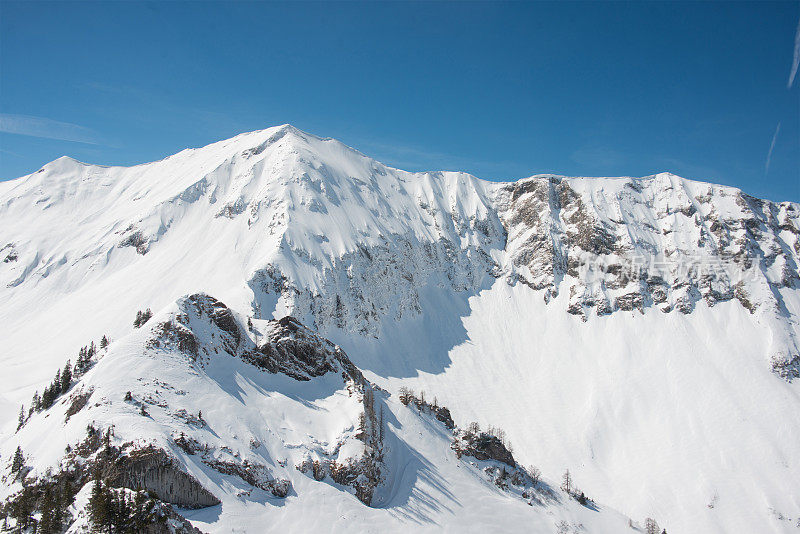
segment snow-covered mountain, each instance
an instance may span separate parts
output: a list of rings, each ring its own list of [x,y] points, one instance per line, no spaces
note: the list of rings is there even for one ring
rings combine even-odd
[[[651,516],[672,532],[795,532],[800,524],[800,379],[800,274],[800,204],[759,200],[730,187],[701,183],[665,173],[642,178],[571,178],[541,174],[512,183],[485,182],[462,172],[408,173],[381,164],[340,143],[283,126],[254,132],[136,167],[100,167],[62,158],[25,177],[0,184],[0,350],[4,473],[18,444],[27,453],[33,477],[65,461],[64,448],[86,439],[86,425],[115,432],[106,446],[125,458],[148,443],[221,504],[185,515],[205,532],[228,530],[233,517],[252,532],[265,523],[303,531],[320,524],[337,528],[453,528],[503,524],[510,530],[553,532],[560,521],[595,532],[621,532]],[[465,441],[435,420],[433,409],[410,409],[396,398],[405,386],[448,408],[462,430],[470,421],[503,429],[518,464],[539,466],[546,482],[498,488],[492,467],[450,449]],[[17,413],[82,346],[106,334],[112,343],[93,356],[93,364],[51,408],[35,412],[17,433]],[[359,461],[380,449],[369,437],[380,429],[386,434],[368,507],[360,485],[339,484],[324,472],[321,483],[296,468],[314,461]],[[566,468],[595,503],[596,513],[555,490]],[[287,337],[286,325],[295,325],[317,357],[270,343]],[[365,434],[357,430],[366,405],[387,419]],[[86,407],[62,423],[74,399],[91,392]],[[146,307],[157,314],[138,329],[131,322]],[[222,328],[214,322],[215,310],[226,310]],[[6,478],[4,497],[20,488]],[[266,494],[286,483],[286,497]],[[92,463],[104,449],[99,448],[80,461]]]

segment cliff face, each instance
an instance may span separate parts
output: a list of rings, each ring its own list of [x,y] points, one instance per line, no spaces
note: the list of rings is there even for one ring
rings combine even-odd
[[[221,501],[199,483],[196,479],[181,469],[178,461],[163,450],[151,446],[133,450],[111,462],[105,463],[105,472],[103,473],[109,484],[115,487],[122,487],[134,490],[146,490],[162,501],[182,508],[193,509],[218,505]]]

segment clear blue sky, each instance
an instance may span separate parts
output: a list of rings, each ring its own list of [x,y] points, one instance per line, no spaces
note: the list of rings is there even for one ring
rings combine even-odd
[[[796,51],[799,2],[713,3],[152,3],[1,3],[0,8],[0,180],[21,176],[64,154],[92,163],[127,165],[156,160],[187,147],[199,146],[243,132],[288,122],[317,135],[335,137],[386,163],[409,170],[462,169],[485,179],[508,180],[545,172],[573,175],[645,175],[667,170],[691,178],[729,184],[769,199],[800,201],[800,75],[788,86]]]

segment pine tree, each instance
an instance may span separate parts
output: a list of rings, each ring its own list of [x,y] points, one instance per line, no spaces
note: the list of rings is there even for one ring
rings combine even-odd
[[[54,392],[54,396],[57,397],[62,393],[61,369],[58,369],[53,382],[52,387]]]
[[[88,505],[89,517],[94,528],[101,532],[106,529],[109,533],[111,532],[110,491],[103,487],[99,469],[95,471],[93,484],[91,494]]]
[[[68,390],[72,381],[72,371],[71,362],[68,360],[61,374],[61,390],[64,394]]]
[[[64,520],[67,516],[68,510],[74,499],[75,491],[68,476],[62,476],[59,488],[59,496],[56,518],[59,528],[64,522]]]
[[[25,416],[24,405],[22,405],[20,409],[18,420],[18,425],[16,431],[19,431],[25,423],[26,418]]]
[[[18,446],[15,452],[12,462],[12,473],[18,474],[23,467],[25,462],[24,455],[22,450],[20,446]]]
[[[53,390],[52,385],[46,387],[42,395],[41,408],[43,411],[51,407],[55,399],[55,394]]]
[[[31,402],[28,415],[31,416],[34,411],[37,412],[41,410],[41,398],[38,391],[36,391],[33,396]]]
[[[56,506],[51,488],[48,483],[45,487],[41,505],[41,518],[39,524],[38,533],[43,534],[54,534],[57,532],[57,528],[55,524],[55,519],[54,515]]]
[[[103,335],[100,342],[100,348],[103,349],[107,347],[109,343],[109,341],[106,335]]]
[[[32,486],[24,486],[21,492],[11,504],[11,515],[16,521],[17,527],[17,531],[21,532],[31,524],[35,501],[34,491]]]
[[[152,503],[142,491],[137,491],[134,498],[132,514],[133,518],[131,525],[136,532],[140,532],[144,531],[151,518],[151,511]]]

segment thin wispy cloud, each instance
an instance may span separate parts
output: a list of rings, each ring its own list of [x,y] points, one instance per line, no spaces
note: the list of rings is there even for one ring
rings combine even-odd
[[[791,88],[793,85],[795,77],[800,66],[800,19],[798,25],[796,32],[794,46],[793,60],[789,78],[787,85],[787,88]]]
[[[765,164],[765,175],[768,173],[772,155],[781,126],[781,122],[779,122],[777,126],[770,145]]]
[[[49,139],[60,140],[95,145],[99,144],[95,133],[90,129],[82,126],[41,117],[11,114],[0,114],[0,132]]]

